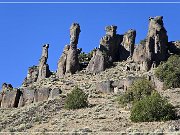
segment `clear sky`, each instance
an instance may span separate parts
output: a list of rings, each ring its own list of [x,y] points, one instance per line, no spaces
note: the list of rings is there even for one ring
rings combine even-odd
[[[50,43],[48,64],[50,65],[50,69],[54,72],[57,68],[57,63],[60,56],[65,45],[69,43],[69,28],[72,22],[77,22],[81,25],[81,30],[78,47],[83,48],[83,51],[87,52],[91,50],[95,47],[98,47],[100,39],[105,33],[104,28],[108,25],[118,25],[118,34],[122,34],[132,28],[137,30],[137,34],[136,43],[145,38],[148,30],[148,18],[151,16],[156,16],[160,15],[164,16],[164,22],[167,32],[168,30],[169,41],[174,40],[180,40],[180,4],[0,4],[0,85],[4,82],[11,83],[15,87],[20,86],[24,78],[26,77],[28,68],[33,65],[37,65],[41,54],[42,45],[46,43]]]

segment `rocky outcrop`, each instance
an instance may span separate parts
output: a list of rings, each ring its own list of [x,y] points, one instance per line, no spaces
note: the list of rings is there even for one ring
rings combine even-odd
[[[99,49],[96,49],[95,51],[94,49],[93,56],[90,61],[86,69],[88,72],[93,73],[98,73],[105,70],[107,66],[107,56],[104,55],[108,55],[106,53],[102,54],[104,53]]]
[[[171,54],[175,54],[180,55],[180,41],[172,41],[168,43],[168,49]]]
[[[55,88],[51,90],[50,89],[50,93],[48,98],[51,99],[52,99],[59,96],[62,92],[59,88]]]
[[[101,38],[99,48],[94,50],[93,56],[90,61],[86,69],[89,72],[93,73],[97,73],[103,71],[113,63],[111,62],[114,62],[120,60],[120,45],[123,39],[123,35],[121,35],[117,34],[117,26],[112,25],[110,26],[105,27],[106,33],[106,35],[105,36]]]
[[[122,46],[121,53],[120,53],[122,58],[120,58],[125,60],[129,57],[132,57],[134,50],[135,41],[136,35],[136,30],[130,29],[129,31],[124,34],[122,44],[121,42]]]
[[[112,82],[109,80],[105,81],[103,81],[96,84],[96,90],[97,90],[104,93],[109,93],[113,92],[113,90],[111,84]]]
[[[121,35],[117,34],[117,26],[112,25],[110,26],[105,27],[106,33],[106,35],[105,36],[101,38],[100,45],[100,49],[106,52],[107,52],[107,53],[110,58],[110,59],[112,62],[117,61],[120,59],[120,45],[123,39],[123,35]]]
[[[11,84],[3,83],[2,86],[1,92],[2,90],[2,92],[6,92],[8,90],[13,90],[13,86]]]
[[[74,74],[79,68],[79,61],[78,56],[80,52],[79,53],[79,49],[77,49],[77,47],[80,31],[81,33],[80,26],[78,23],[73,23],[70,28],[70,45],[65,46],[63,53],[60,58],[58,62],[58,66],[57,75],[58,77],[62,77],[64,74],[69,73]]]
[[[24,80],[22,85],[26,87],[30,85],[31,84],[32,84],[37,81],[38,78],[39,68],[38,66],[31,66],[33,67],[29,67],[27,76]]]
[[[137,46],[135,50],[133,55],[133,59],[137,62],[141,64],[144,70],[149,70],[151,67],[153,63],[153,62],[157,65],[162,61],[166,60],[168,56],[168,38],[166,28],[165,30],[163,22],[163,18],[162,16],[158,16],[153,18],[151,16],[149,19],[149,27],[147,37],[144,43]]]
[[[42,51],[42,55],[39,62],[39,68],[38,77],[37,81],[41,81],[41,80],[46,78],[50,76],[51,73],[49,69],[49,65],[47,63],[48,56],[48,52],[49,44],[45,44],[43,47]]]
[[[31,85],[35,82],[40,81],[43,79],[47,78],[51,75],[51,71],[49,69],[49,65],[47,63],[48,56],[48,52],[49,44],[44,44],[46,45],[43,45],[42,51],[42,55],[39,61],[39,65],[37,66],[33,66],[28,69],[28,73],[26,78],[24,80],[22,84],[23,87],[27,87]]]

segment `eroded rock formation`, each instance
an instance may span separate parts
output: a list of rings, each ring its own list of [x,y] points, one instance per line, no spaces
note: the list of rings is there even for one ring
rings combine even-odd
[[[118,62],[124,61],[120,67],[114,72],[110,79],[116,74],[119,76],[116,76],[116,80],[110,80],[107,76],[105,81],[97,80],[96,84],[96,91],[107,92],[122,93],[126,91],[137,77],[141,76],[140,72],[143,73],[150,73],[139,71],[142,70],[149,71],[151,67],[156,67],[161,61],[165,61],[171,54],[180,54],[180,41],[168,42],[168,38],[166,30],[163,23],[163,17],[157,16],[149,19],[149,27],[147,37],[137,46],[135,46],[136,31],[131,29],[123,35],[117,34],[117,26],[112,25],[105,28],[106,34],[100,41],[99,47],[93,51],[93,56],[86,67],[86,71],[92,73],[98,73],[105,70],[107,68],[114,62],[120,61]],[[54,81],[58,80],[57,77],[61,78],[67,73],[73,74],[79,70],[79,61],[78,56],[81,50],[80,51],[77,47],[80,32],[81,32],[79,24],[73,23],[70,28],[70,44],[66,45],[60,58],[58,62],[58,69],[56,75],[52,73],[50,80],[43,80],[46,78],[50,77],[51,73],[49,69],[49,65],[47,63],[48,55],[48,51],[49,45],[45,44],[42,49],[42,54],[38,66],[33,66],[28,69],[28,74],[23,83],[23,86],[18,89],[14,89],[11,84],[4,83],[2,86],[2,91],[0,95],[0,107],[4,108],[21,107],[36,102],[47,100],[55,97],[62,93],[58,85],[52,88],[51,89],[52,84],[55,85]],[[155,79],[152,73],[148,77],[149,81],[150,79],[158,89],[162,89],[162,83]],[[117,72],[126,72],[125,78],[121,78],[121,73]],[[50,86],[48,81],[52,82]],[[132,73],[128,78],[128,74]],[[70,75],[71,79],[75,76],[71,76]],[[41,83],[45,83],[42,86]],[[102,76],[100,73],[100,78]],[[85,73],[84,71],[81,73]]]
[[[127,59],[128,57],[132,57],[134,50],[135,41],[136,35],[136,30],[131,29],[125,33],[123,37],[123,42],[121,43],[124,48],[125,49],[121,50],[121,55],[123,53],[124,56],[122,56],[123,58],[121,59]]]
[[[105,36],[101,38],[100,45],[100,49],[107,53],[107,54],[110,58],[110,59],[112,62],[117,61],[120,59],[120,45],[123,39],[123,35],[121,35],[117,34],[117,26],[112,25],[110,26],[105,27],[106,33],[106,35]]]
[[[43,45],[42,51],[42,55],[39,61],[39,65],[37,66],[35,66],[29,67],[27,77],[24,79],[23,84],[24,87],[28,87],[29,86],[35,82],[36,82],[49,77],[51,75],[51,71],[49,69],[49,65],[47,63],[48,56],[48,52],[49,44],[44,44],[46,45]]]
[[[147,37],[144,44],[140,44],[139,47],[138,45],[134,52],[133,59],[137,62],[138,62],[142,65],[143,69],[148,70],[150,69],[154,61],[155,62],[157,66],[160,62],[166,60],[168,56],[168,38],[166,28],[165,30],[163,22],[163,18],[162,16],[158,16],[153,18],[151,16],[149,19],[149,27]]]

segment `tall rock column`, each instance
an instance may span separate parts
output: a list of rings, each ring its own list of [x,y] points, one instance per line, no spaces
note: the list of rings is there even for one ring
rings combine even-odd
[[[49,44],[45,44],[43,47],[42,51],[42,55],[39,62],[39,68],[38,77],[38,81],[39,81],[46,78],[50,76],[49,64],[48,66],[47,62],[48,56],[48,52]]]
[[[155,63],[160,63],[158,62],[166,60],[168,52],[167,53],[168,43],[168,38],[166,29],[164,28],[163,17],[161,16],[158,16],[154,17],[150,17],[149,20],[149,26],[147,38],[146,47],[146,52],[148,56],[147,57],[151,60],[157,62]]]
[[[79,64],[78,55],[79,53],[77,47],[79,37],[80,31],[81,33],[80,26],[78,23],[73,23],[70,28],[70,46],[67,57],[66,66],[66,73],[69,73],[74,74],[79,68]]]
[[[140,64],[142,70],[150,70],[151,67],[154,62],[156,66],[157,65],[162,61],[166,60],[168,57],[168,38],[166,29],[164,28],[163,17],[161,16],[157,16],[155,17],[150,17],[149,20],[149,24],[148,33],[146,38],[139,46],[138,45],[134,51],[133,58],[133,60],[139,64]]]
[[[79,61],[78,57],[79,51],[77,48],[78,41],[79,39],[79,35],[81,31],[80,29],[80,25],[77,23],[73,23],[70,28],[70,45],[66,45],[60,58],[58,62],[57,76],[60,78],[65,74],[68,73],[74,74],[79,68]]]

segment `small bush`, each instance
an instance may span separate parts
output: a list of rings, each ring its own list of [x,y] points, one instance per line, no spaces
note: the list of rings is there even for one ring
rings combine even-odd
[[[75,87],[72,91],[72,92],[68,94],[65,102],[65,108],[68,109],[78,109],[83,108],[88,106],[88,99],[87,101],[88,95],[83,92],[82,90],[77,87]]]
[[[158,67],[155,72],[156,77],[160,79],[160,80],[164,82],[166,88],[175,88],[180,87],[180,56],[176,55],[172,56],[168,59],[168,61],[158,66]]]
[[[131,113],[130,119],[134,122],[147,122],[158,121],[162,121],[171,120],[176,118],[175,111],[173,106],[166,101],[168,100],[163,99],[157,92],[153,92],[151,95],[151,96],[144,97],[143,99],[134,103],[132,108]]]
[[[146,38],[142,40],[140,40],[140,44],[143,45],[147,44],[146,43]]]
[[[144,78],[140,78],[142,79],[138,79],[135,81],[134,82],[124,95],[123,95],[118,98],[119,103],[123,105],[124,105],[133,101],[138,101],[147,96],[151,95],[151,94],[154,89],[151,83],[151,82]]]

